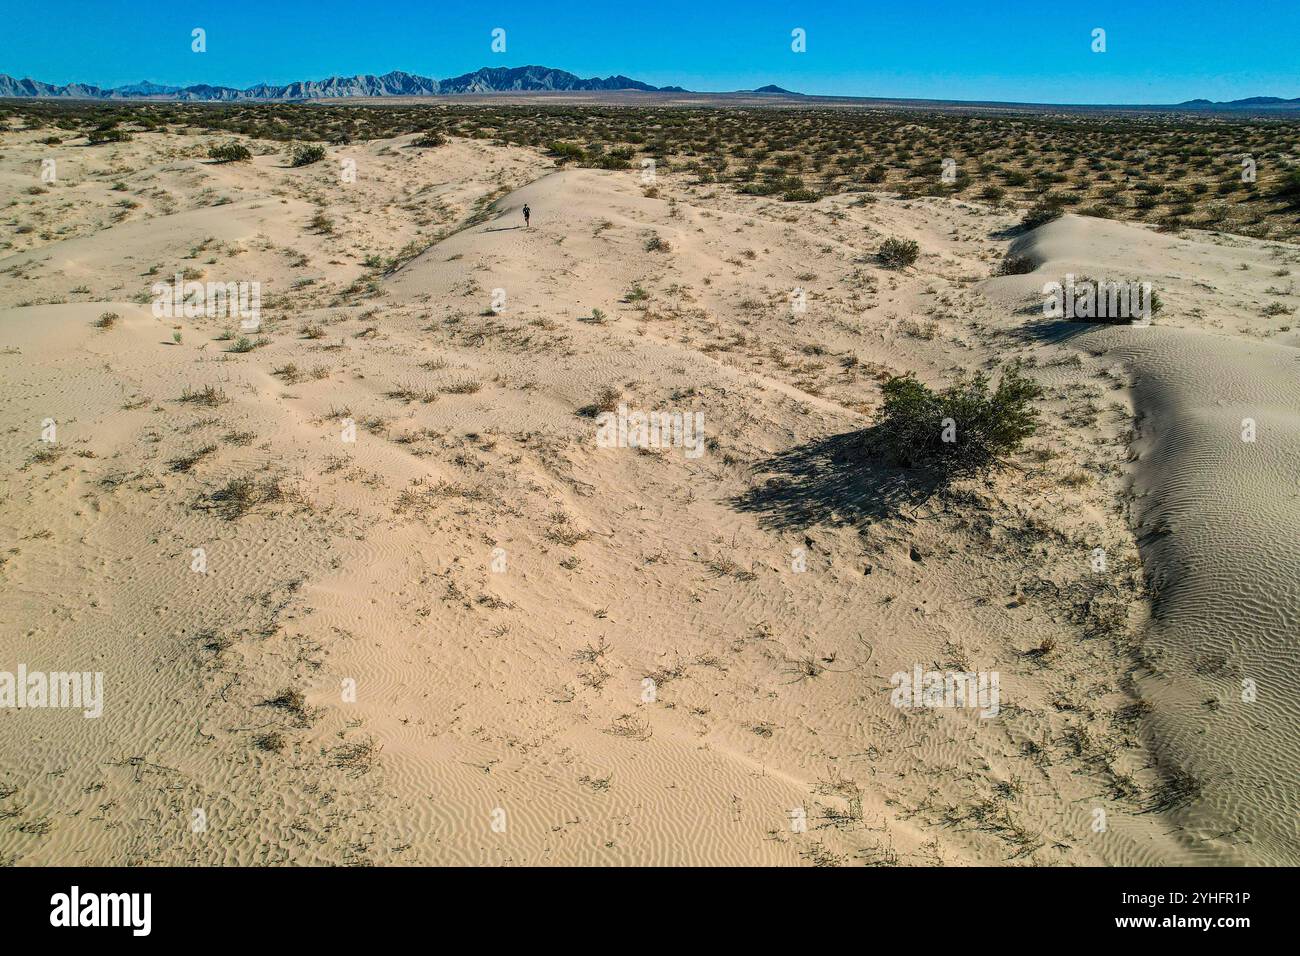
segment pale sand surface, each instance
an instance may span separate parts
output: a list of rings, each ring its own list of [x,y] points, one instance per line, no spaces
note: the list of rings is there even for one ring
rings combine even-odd
[[[104,717],[54,710],[0,711],[0,861],[18,863],[906,864],[1296,863],[1296,709],[1285,683],[1296,662],[1297,334],[1259,313],[1280,268],[1300,268],[1296,246],[1204,235],[1162,236],[1143,228],[1070,217],[1013,241],[1016,214],[973,203],[832,197],[809,206],[738,196],[665,174],[647,197],[636,173],[556,169],[537,152],[459,140],[429,151],[396,141],[330,148],[325,163],[289,170],[275,154],[227,167],[203,162],[209,137],[146,137],[95,151],[58,146],[61,182],[29,197],[45,146],[6,136],[0,190],[38,208],[43,230],[18,236],[0,263],[0,453],[3,465],[0,667],[104,671]],[[884,375],[912,370],[933,386],[1016,355],[1046,387],[1041,430],[1011,470],[960,485],[947,503],[898,508],[853,433],[870,423]],[[1120,268],[1157,277],[1166,306],[1153,329],[1043,330],[1026,308],[1047,277]],[[187,268],[209,280],[262,282],[264,346],[231,354],[227,319],[155,320],[141,292]],[[709,447],[703,456],[597,447],[589,406],[608,385],[632,408],[703,411]],[[915,665],[1001,673],[1002,713],[893,708],[888,678]],[[211,494],[241,476],[282,491],[238,519],[223,516]],[[906,273],[883,271],[873,256],[884,236],[916,238],[924,254]],[[1041,263],[1034,275],[988,279],[1012,243]],[[1174,769],[1203,781],[1199,794],[1168,807]],[[179,401],[184,390],[213,385],[229,400],[211,407]],[[393,271],[364,264],[430,246]],[[1253,411],[1261,437],[1244,448],[1236,433]],[[1259,702],[1239,702],[1240,678],[1258,677]],[[54,454],[38,440],[44,419],[58,423]],[[357,159],[357,183],[338,182],[340,158]],[[303,706],[269,705],[287,688],[304,694]],[[808,312],[790,312],[792,288],[808,290]],[[309,228],[318,207],[333,221],[333,235]],[[192,548],[206,549],[208,573],[191,572]],[[791,832],[791,809],[805,808],[808,832]],[[278,753],[254,742],[269,731],[283,736]],[[340,441],[344,417],[358,423],[356,443]],[[1107,549],[1108,572],[1091,570],[1094,548]]]
[[[1290,249],[1273,245],[1274,255],[1261,258],[1259,245],[1235,239],[1190,242],[1125,225],[1067,217],[1018,242],[1017,249],[1039,263],[1034,275],[995,282],[1032,289],[1036,279],[1066,274],[1166,276],[1173,306],[1150,328],[1095,328],[1074,336],[1080,326],[1060,326],[1045,333],[1123,363],[1139,413],[1132,457],[1132,517],[1150,581],[1154,618],[1143,649],[1149,665],[1136,687],[1153,708],[1150,738],[1168,779],[1173,819],[1186,828],[1204,862],[1218,862],[1223,841],[1234,847],[1226,858],[1236,863],[1293,863],[1300,843],[1300,706],[1288,687],[1297,662],[1297,629],[1300,619],[1300,355],[1296,331],[1274,334],[1278,321],[1255,312],[1267,298],[1256,298],[1260,273],[1270,276],[1272,289],[1290,285],[1265,263],[1295,261]],[[1247,680],[1258,699],[1248,705],[1241,700]]]

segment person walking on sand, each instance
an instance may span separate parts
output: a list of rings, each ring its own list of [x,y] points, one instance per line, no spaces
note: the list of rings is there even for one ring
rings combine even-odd
[[[523,216],[525,220],[525,224],[526,228],[529,228],[530,212],[530,208],[526,203],[522,210]]]

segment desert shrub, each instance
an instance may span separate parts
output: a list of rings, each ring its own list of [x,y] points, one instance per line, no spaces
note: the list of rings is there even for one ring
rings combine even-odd
[[[578,409],[577,414],[588,417],[595,417],[603,413],[611,413],[616,410],[623,397],[621,389],[611,385],[604,385],[599,390],[593,402]]]
[[[1065,316],[1070,321],[1113,323],[1121,324],[1133,322],[1141,316],[1138,310],[1141,299],[1137,290],[1144,285],[1149,287],[1151,283],[1133,277],[1098,280],[1088,275],[1080,275],[1072,278],[1068,275],[1057,281],[1063,291],[1073,285],[1076,305],[1074,314]],[[1146,303],[1150,319],[1163,310],[1163,302],[1158,292],[1151,287],[1147,291]],[[1082,314],[1084,297],[1090,293],[1088,300],[1092,303],[1088,308],[1089,314]]]
[[[997,274],[1001,276],[1029,274],[1037,268],[1030,257],[1021,255],[1007,255],[1000,265]]]
[[[990,392],[989,378],[981,371],[940,392],[933,391],[910,375],[892,377],[883,384],[884,403],[876,414],[875,437],[893,460],[904,467],[926,470],[942,480],[984,472],[1006,460],[1036,429],[1038,412],[1031,404],[1043,394],[1040,385],[1021,374],[1017,365],[1009,366],[1003,373],[996,389]]]
[[[90,131],[87,135],[88,143],[92,145],[117,142],[124,142],[132,139],[131,134],[123,130],[111,128],[99,128]]]
[[[814,191],[805,187],[799,187],[785,192],[783,196],[783,201],[788,202],[816,202],[819,198],[818,194]]]
[[[886,267],[893,269],[903,269],[915,263],[919,256],[920,250],[918,243],[913,240],[904,240],[891,237],[884,241],[879,251],[879,258]]]
[[[583,159],[585,154],[583,149],[579,146],[575,144],[561,141],[556,141],[549,144],[549,149],[552,154],[560,159],[561,163],[569,161],[579,161]]]
[[[662,252],[666,253],[671,251],[671,245],[656,234],[646,240],[644,247],[647,252]]]
[[[313,144],[300,146],[293,151],[290,158],[290,166],[295,167],[307,166],[325,159],[325,151],[323,146]]]
[[[1064,212],[1059,204],[1048,202],[1039,202],[1028,210],[1022,220],[1021,225],[1027,229],[1032,229],[1060,218]]]
[[[427,130],[411,142],[412,147],[431,148],[445,145],[446,139],[443,135],[436,131],[432,130]]]
[[[1300,169],[1295,169],[1289,172],[1287,176],[1283,178],[1278,190],[1278,195],[1283,198],[1288,200],[1293,203],[1300,204]]]
[[[224,143],[211,146],[208,153],[209,158],[221,163],[244,161],[251,159],[251,151],[245,146],[238,143]]]

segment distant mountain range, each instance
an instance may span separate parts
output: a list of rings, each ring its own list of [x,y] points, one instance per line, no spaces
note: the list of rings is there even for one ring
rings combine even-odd
[[[688,92],[677,86],[657,87],[620,75],[603,78],[582,78],[566,71],[537,66],[510,68],[486,68],[442,80],[396,71],[379,76],[366,74],[347,77],[333,76],[319,81],[302,81],[280,86],[261,84],[244,89],[203,84],[185,87],[163,86],[146,81],[108,89],[77,83],[59,86],[28,79],[19,80],[0,73],[0,97],[45,97],[120,100],[155,99],[160,100],[234,102],[257,101],[286,101],[346,97],[410,97],[503,92],[574,91],[631,91],[681,93]]]
[[[204,84],[182,87],[161,85],[147,81],[107,89],[78,82],[62,86],[0,74],[0,98],[67,98],[74,99],[233,102],[297,101],[330,98],[371,97],[414,97],[511,92],[560,92],[627,91],[690,94],[680,86],[657,87],[622,75],[583,78],[566,71],[540,66],[487,68],[441,80],[398,71],[377,75],[333,76],[321,80],[296,82],[283,85],[260,84],[244,89]],[[1228,101],[1194,99],[1175,104],[1155,104],[1117,108],[1204,111],[1300,111],[1300,99],[1260,96]],[[805,97],[774,84],[736,94]],[[899,103],[956,102],[960,101],[888,100]],[[832,97],[837,101],[878,98]]]
[[[1207,99],[1195,99],[1176,104],[1176,108],[1197,109],[1228,110],[1289,109],[1300,109],[1300,98],[1286,99],[1268,96],[1258,96],[1229,101],[1211,101]]]

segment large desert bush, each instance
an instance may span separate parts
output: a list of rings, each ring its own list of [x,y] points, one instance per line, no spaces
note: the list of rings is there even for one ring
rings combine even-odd
[[[224,143],[211,146],[209,150],[209,158],[221,163],[244,161],[251,159],[251,151],[245,146],[238,143]]]
[[[816,202],[819,198],[817,192],[804,186],[800,186],[785,191],[783,195],[783,201],[788,202]]]
[[[1027,229],[1033,229],[1059,218],[1063,215],[1063,209],[1059,204],[1050,202],[1039,202],[1028,210],[1022,220],[1021,225]]]
[[[300,146],[295,149],[291,155],[290,165],[294,167],[301,167],[321,161],[325,158],[325,151],[323,146],[313,144]]]
[[[1035,432],[1038,412],[1032,403],[1042,395],[1042,388],[1013,365],[1004,370],[996,389],[991,391],[988,377],[980,371],[938,393],[909,375],[892,377],[883,385],[884,403],[877,412],[875,438],[898,465],[923,470],[938,478],[945,479],[984,472],[999,464],[1018,449],[1021,443]]]
[[[1004,259],[1000,265],[996,274],[1000,276],[1021,275],[1033,272],[1036,266],[1031,257],[1023,255],[1009,254]]]
[[[98,128],[90,131],[87,135],[88,144],[95,145],[106,143],[130,141],[132,137],[129,132],[114,128]]]
[[[1300,204],[1300,169],[1291,170],[1288,175],[1284,177],[1279,187],[1278,194],[1282,197],[1296,204]]]
[[[920,251],[918,243],[912,240],[904,240],[891,237],[884,241],[879,251],[879,258],[886,267],[893,269],[903,269],[915,263],[919,256]]]
[[[561,163],[569,161],[580,161],[584,158],[585,153],[581,146],[573,143],[558,141],[554,141],[549,146],[550,152],[559,159]]]

